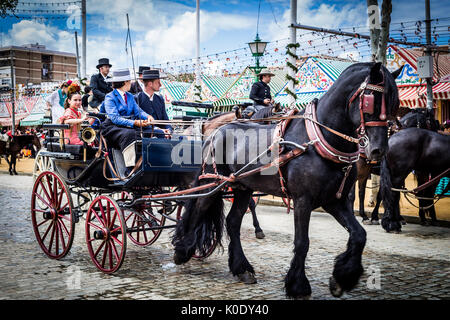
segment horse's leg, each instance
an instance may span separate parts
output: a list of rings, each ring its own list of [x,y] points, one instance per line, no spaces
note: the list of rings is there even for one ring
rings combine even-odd
[[[381,193],[379,192],[378,191],[376,199],[376,203],[371,215],[371,220],[372,224],[379,225],[379,209],[381,202]]]
[[[226,219],[226,227],[230,241],[229,246],[229,257],[228,262],[230,270],[234,276],[238,276],[239,280],[247,284],[257,283],[254,274],[254,270],[245,256],[241,245],[240,236],[240,230],[243,217],[249,205],[252,194],[252,190],[240,190],[234,189],[234,199],[232,207]]]
[[[14,168],[13,171],[14,175],[18,175],[17,171],[16,170],[16,166],[17,158],[14,154],[14,157],[12,159],[12,163]]]
[[[347,245],[347,250],[343,253],[336,257],[333,273],[329,284],[331,295],[338,297],[342,295],[344,291],[348,291],[354,288],[357,284],[364,270],[361,262],[362,254],[366,241],[366,232],[363,227],[359,224],[352,212],[350,202],[344,200],[328,205],[322,207],[334,217],[349,233],[349,239]]]
[[[256,215],[256,204],[253,198],[250,199],[249,208],[250,210],[252,215],[253,225],[255,229],[255,232],[256,238],[261,239],[262,239],[266,236],[265,235],[259,224],[259,222]]]
[[[294,201],[294,224],[295,228],[294,245],[294,256],[291,262],[290,268],[285,278],[285,286],[286,294],[288,297],[300,299],[309,298],[311,294],[311,286],[305,274],[305,261],[309,247],[309,237],[308,233],[309,227],[310,217],[312,209],[310,203],[303,198],[296,198]]]
[[[9,174],[12,175],[13,175],[13,161],[14,157],[13,154],[11,154],[11,158],[9,162],[8,161],[9,169]]]
[[[400,214],[400,208],[399,204],[400,196],[400,191],[393,191],[392,188],[402,188],[404,182],[405,176],[397,176],[391,172],[391,170],[388,166],[386,160],[381,161],[380,182],[380,190],[384,207],[385,212],[382,219],[381,224],[384,229],[388,232],[394,231],[395,232],[401,232],[401,222],[402,218]]]
[[[365,206],[364,208],[365,200],[365,196],[366,188],[368,177],[368,175],[367,175],[361,179],[358,180],[359,192],[359,213],[363,220],[362,220],[364,224],[371,224],[371,223],[368,217],[365,213]],[[368,173],[370,176],[370,171]]]

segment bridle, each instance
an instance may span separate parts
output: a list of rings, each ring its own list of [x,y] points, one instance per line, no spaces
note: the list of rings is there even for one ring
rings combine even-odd
[[[386,114],[385,91],[384,83],[385,79],[384,73],[381,69],[381,71],[383,78],[382,82],[376,85],[368,83],[370,76],[367,76],[364,82],[360,86],[357,90],[352,96],[349,101],[348,105],[349,109],[355,100],[359,96],[360,125],[357,129],[358,134],[360,137],[360,146],[363,148],[367,147],[368,143],[368,138],[366,134],[366,127],[388,127],[388,123]],[[365,122],[364,118],[364,114],[374,114],[374,105],[375,99],[373,93],[374,91],[382,93],[382,97],[381,110],[379,117],[380,121],[371,121]]]

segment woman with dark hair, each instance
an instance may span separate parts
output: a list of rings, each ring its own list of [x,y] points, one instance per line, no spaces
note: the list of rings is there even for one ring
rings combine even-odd
[[[82,104],[82,98],[80,92],[80,87],[76,84],[72,84],[68,89],[68,95],[65,101],[64,106],[65,110],[64,115],[60,118],[58,122],[62,124],[69,124],[70,128],[64,131],[64,137],[69,139],[69,144],[82,145],[83,141],[79,137],[79,132],[81,128],[81,124],[87,119],[86,114],[83,113],[81,108]],[[93,122],[94,118],[89,121]]]
[[[113,72],[113,77],[107,81],[112,83],[113,91],[105,95],[104,108],[109,117],[101,124],[102,133],[110,146],[121,150],[124,157],[125,165],[129,172],[134,168],[136,161],[135,141],[136,143],[135,129],[140,127],[144,129],[149,126],[154,119],[140,108],[135,101],[133,95],[128,92],[130,90],[132,77],[128,69],[124,69]]]

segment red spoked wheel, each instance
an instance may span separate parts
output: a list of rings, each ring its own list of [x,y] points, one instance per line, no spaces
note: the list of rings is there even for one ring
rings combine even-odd
[[[124,260],[126,252],[126,225],[121,209],[115,200],[110,197],[101,195],[94,199],[89,208],[86,217],[86,240],[89,253],[92,260],[97,268],[103,272],[109,274],[118,270],[122,264]]]
[[[72,201],[69,189],[59,174],[48,171],[43,171],[37,178],[33,187],[31,203],[31,216],[34,232],[37,240],[40,246],[46,255],[53,259],[60,259],[67,255],[73,243],[75,219],[72,209]]]
[[[151,229],[157,227],[161,227],[165,225],[166,218],[160,214],[154,213],[157,211],[165,214],[166,210],[166,206],[158,203],[151,203],[153,204],[138,207],[133,210],[125,210],[124,214],[128,232],[128,238],[135,244],[139,246],[145,246],[153,244],[158,239],[161,234],[163,229]]]
[[[203,260],[210,256],[215,250],[217,246],[217,241],[215,237],[214,240],[211,246],[205,253],[206,254],[201,254],[197,249],[196,251],[192,257],[193,258],[197,260]],[[177,217],[177,220],[180,220],[181,218],[183,207],[183,205],[178,205],[176,217]]]

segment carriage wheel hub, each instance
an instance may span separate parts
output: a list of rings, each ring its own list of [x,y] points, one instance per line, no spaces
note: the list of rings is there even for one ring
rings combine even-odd
[[[101,240],[105,239],[109,232],[107,233],[106,233],[103,231],[94,231],[94,238],[97,240]]]

